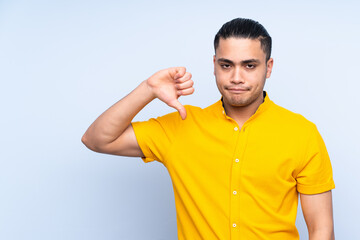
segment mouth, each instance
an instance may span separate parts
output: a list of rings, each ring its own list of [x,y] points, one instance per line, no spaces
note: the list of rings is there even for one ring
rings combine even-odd
[[[228,87],[224,89],[228,90],[229,92],[236,93],[244,93],[250,90],[247,88],[232,87]]]

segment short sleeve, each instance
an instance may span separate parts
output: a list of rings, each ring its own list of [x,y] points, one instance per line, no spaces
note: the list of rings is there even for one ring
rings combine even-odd
[[[315,194],[325,192],[335,188],[335,184],[333,178],[332,168],[329,156],[324,142],[320,134],[314,124],[314,128],[310,131],[308,140],[307,145],[304,156],[298,167],[298,173],[296,178],[297,184],[297,188],[298,192],[305,194]]]
[[[147,121],[131,122],[138,143],[145,157],[142,158],[145,163],[154,161],[155,160],[164,163],[166,155],[171,146],[173,140],[176,135],[177,126],[179,122],[180,116],[177,111],[157,118],[152,118]]]

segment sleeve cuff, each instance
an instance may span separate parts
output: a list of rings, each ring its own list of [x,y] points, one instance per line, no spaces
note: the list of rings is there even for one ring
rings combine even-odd
[[[138,122],[132,122],[131,124],[133,128],[135,135],[137,141],[140,148],[142,152],[145,157],[141,157],[142,160],[146,163],[151,162],[155,160],[155,157],[147,146],[143,140],[144,139],[141,135],[144,131],[143,132],[142,125]]]
[[[324,184],[312,186],[308,186],[299,184],[297,184],[297,190],[299,193],[306,194],[316,194],[325,192],[335,188],[335,184],[333,180],[332,180],[329,182]]]

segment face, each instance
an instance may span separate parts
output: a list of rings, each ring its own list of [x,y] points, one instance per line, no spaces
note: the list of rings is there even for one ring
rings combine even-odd
[[[220,38],[219,44],[214,57],[214,73],[218,89],[222,95],[225,107],[245,107],[257,103],[260,105],[263,100],[263,90],[266,78],[270,77],[273,64],[273,60],[271,57],[266,63],[266,55],[261,47],[260,41],[256,40],[240,38],[234,38],[233,37],[225,39]]]

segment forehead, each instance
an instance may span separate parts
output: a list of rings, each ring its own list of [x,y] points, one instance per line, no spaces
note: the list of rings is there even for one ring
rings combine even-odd
[[[224,58],[235,61],[242,61],[248,59],[258,59],[261,61],[265,61],[266,55],[262,49],[261,46],[260,40],[256,39],[238,38],[231,37],[226,39],[220,38],[218,47],[216,50],[216,58]]]

